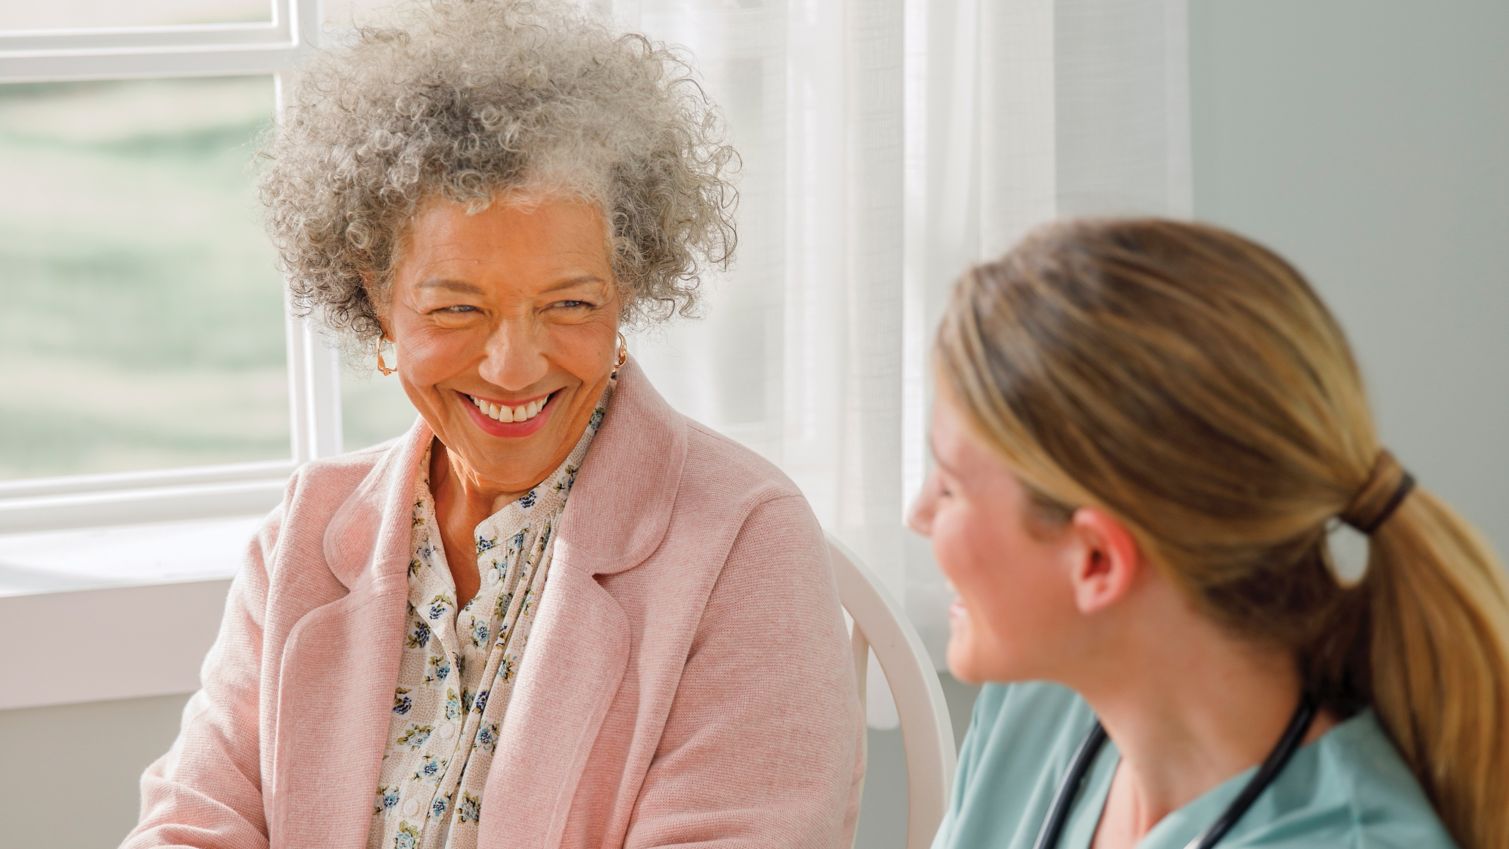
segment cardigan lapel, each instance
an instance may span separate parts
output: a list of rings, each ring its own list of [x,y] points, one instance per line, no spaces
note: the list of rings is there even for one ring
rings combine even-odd
[[[661,399],[631,360],[621,372],[614,400],[589,452],[559,525],[551,570],[485,788],[479,848],[559,846],[584,769],[606,715],[621,685],[631,654],[629,617],[597,578],[635,567],[658,548],[667,528],[686,453],[686,423]]]
[[[406,581],[390,580],[360,586],[343,598],[309,613],[291,634],[285,649],[279,704],[274,770],[277,780],[269,822],[272,847],[354,847],[366,844],[394,691],[406,602]]]
[[[484,790],[479,849],[528,848],[560,845],[571,803],[591,748],[624,674],[628,662],[630,629],[625,613],[591,575],[578,569],[561,569],[563,559],[557,553],[531,634],[525,661],[508,706],[498,746]]]
[[[346,594],[308,612],[292,627],[284,644],[277,707],[270,837],[272,847],[352,847],[365,845],[389,722],[406,612],[408,563],[410,558],[412,495],[419,459],[433,435],[421,420],[388,451],[329,521],[324,538],[325,561],[332,574],[349,589]]]

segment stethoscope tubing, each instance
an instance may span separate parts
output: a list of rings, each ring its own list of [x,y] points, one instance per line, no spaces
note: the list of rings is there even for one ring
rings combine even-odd
[[[1307,694],[1302,696],[1282,735],[1253,776],[1218,818],[1200,835],[1188,843],[1184,849],[1211,849],[1232,829],[1262,793],[1275,781],[1302,743],[1317,713],[1317,706]],[[1056,849],[1074,802],[1096,757],[1108,737],[1098,719],[1073,755],[1069,769],[1059,787],[1034,845],[1034,849]]]

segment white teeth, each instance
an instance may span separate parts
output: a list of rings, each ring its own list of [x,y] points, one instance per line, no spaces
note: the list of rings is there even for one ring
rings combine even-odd
[[[476,407],[487,416],[501,422],[508,423],[524,422],[534,418],[543,408],[548,400],[548,396],[526,404],[514,407],[499,405],[473,397],[471,399]]]

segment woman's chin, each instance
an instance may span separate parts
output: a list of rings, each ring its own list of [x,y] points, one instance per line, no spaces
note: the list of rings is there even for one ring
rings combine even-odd
[[[978,685],[984,682],[973,675],[972,668],[967,664],[955,660],[954,654],[950,651],[947,664],[950,673],[955,680],[965,684]]]
[[[946,663],[951,674],[957,681],[973,684],[983,683],[977,671],[967,626],[955,618],[951,623],[951,632],[946,651]]]
[[[946,650],[946,662],[951,675],[960,682],[977,685],[992,681],[1015,680],[1011,673],[1011,664],[995,650],[996,646],[990,642],[980,642],[981,635],[974,627],[969,615],[959,605],[950,611],[950,635]]]

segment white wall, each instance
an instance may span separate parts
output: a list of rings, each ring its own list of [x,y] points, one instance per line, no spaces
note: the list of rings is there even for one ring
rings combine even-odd
[[[1264,241],[1301,267],[1340,318],[1362,364],[1384,440],[1424,485],[1446,498],[1490,536],[1501,556],[1509,550],[1509,301],[1509,39],[1509,4],[1501,0],[1451,0],[1434,4],[1406,0],[1194,0],[1191,4],[1192,116],[1195,214]]]
[[[137,816],[137,780],[143,768],[173,741],[186,695],[5,711],[0,714],[0,799],[4,799],[6,846],[42,849],[108,849],[117,845]],[[45,642],[36,638],[30,642],[38,651],[39,670],[43,668]],[[88,674],[88,670],[76,670],[72,674]]]

